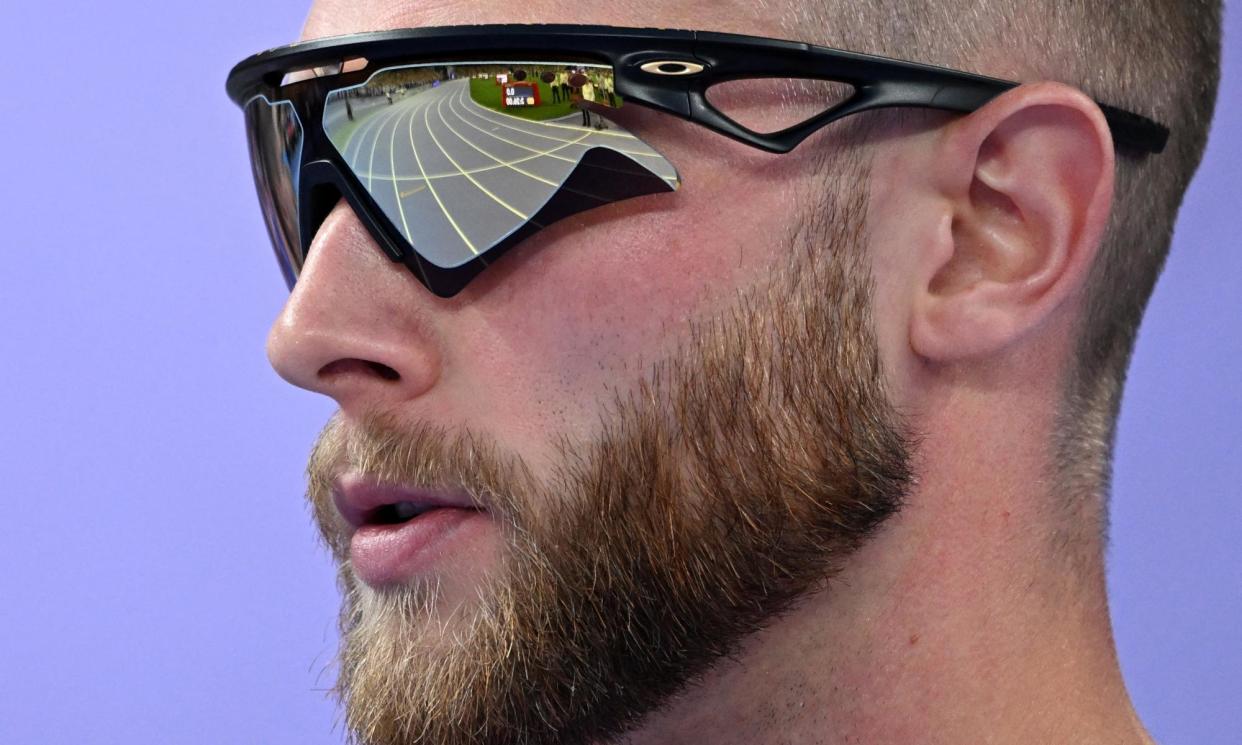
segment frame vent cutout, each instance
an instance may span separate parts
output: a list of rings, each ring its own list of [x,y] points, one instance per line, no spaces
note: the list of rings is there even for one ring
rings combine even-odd
[[[856,91],[852,85],[837,81],[816,79],[766,78],[742,78],[711,85],[705,93],[708,103],[723,115],[737,124],[757,134],[777,133],[805,122],[848,101]]]

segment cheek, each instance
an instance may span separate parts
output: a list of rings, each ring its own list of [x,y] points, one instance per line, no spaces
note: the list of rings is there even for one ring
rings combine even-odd
[[[531,238],[481,277],[454,323],[459,331],[449,351],[450,362],[444,382],[456,389],[452,398],[467,401],[489,430],[533,458],[532,448],[557,433],[587,440],[599,425],[600,405],[628,392],[649,375],[652,363],[674,352],[685,339],[691,319],[705,317],[736,298],[736,292],[767,276],[774,256],[789,251],[784,237],[790,208],[785,189],[754,190],[743,200],[736,195],[737,174],[714,172],[708,160],[679,166],[685,185],[681,191],[618,203],[559,222]]]

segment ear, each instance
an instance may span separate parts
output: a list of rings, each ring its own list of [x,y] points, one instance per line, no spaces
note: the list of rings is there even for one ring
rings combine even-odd
[[[1037,327],[1083,287],[1107,225],[1114,187],[1114,153],[1111,135],[1100,108],[1082,92],[1058,83],[1041,83],[1013,88],[970,115],[954,120],[942,130],[929,160],[939,231],[922,239],[924,251],[916,279],[910,331],[912,350],[925,359],[942,363],[990,355],[1013,344]]]

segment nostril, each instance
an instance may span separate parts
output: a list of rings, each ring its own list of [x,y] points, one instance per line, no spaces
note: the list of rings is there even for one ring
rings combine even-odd
[[[381,363],[369,362],[367,364],[378,374],[385,380],[395,381],[400,379],[399,373],[395,370]]]
[[[351,372],[360,372],[364,373],[368,370],[378,375],[384,380],[393,381],[400,380],[400,374],[392,368],[377,362],[354,359],[345,359],[335,361],[323,367],[318,373],[319,377],[323,378]]]

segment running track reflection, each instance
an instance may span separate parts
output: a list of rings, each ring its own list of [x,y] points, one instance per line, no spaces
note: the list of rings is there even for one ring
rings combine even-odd
[[[341,149],[346,162],[392,222],[427,259],[442,267],[460,266],[483,253],[526,223],[553,197],[589,149],[603,147],[622,153],[676,189],[680,181],[674,167],[655,150],[609,121],[603,131],[582,126],[580,113],[550,121],[532,121],[498,113],[470,99],[470,79],[457,79],[397,98],[392,105],[372,105]],[[592,113],[592,124],[601,120],[597,113]],[[618,171],[618,178],[634,178]]]

